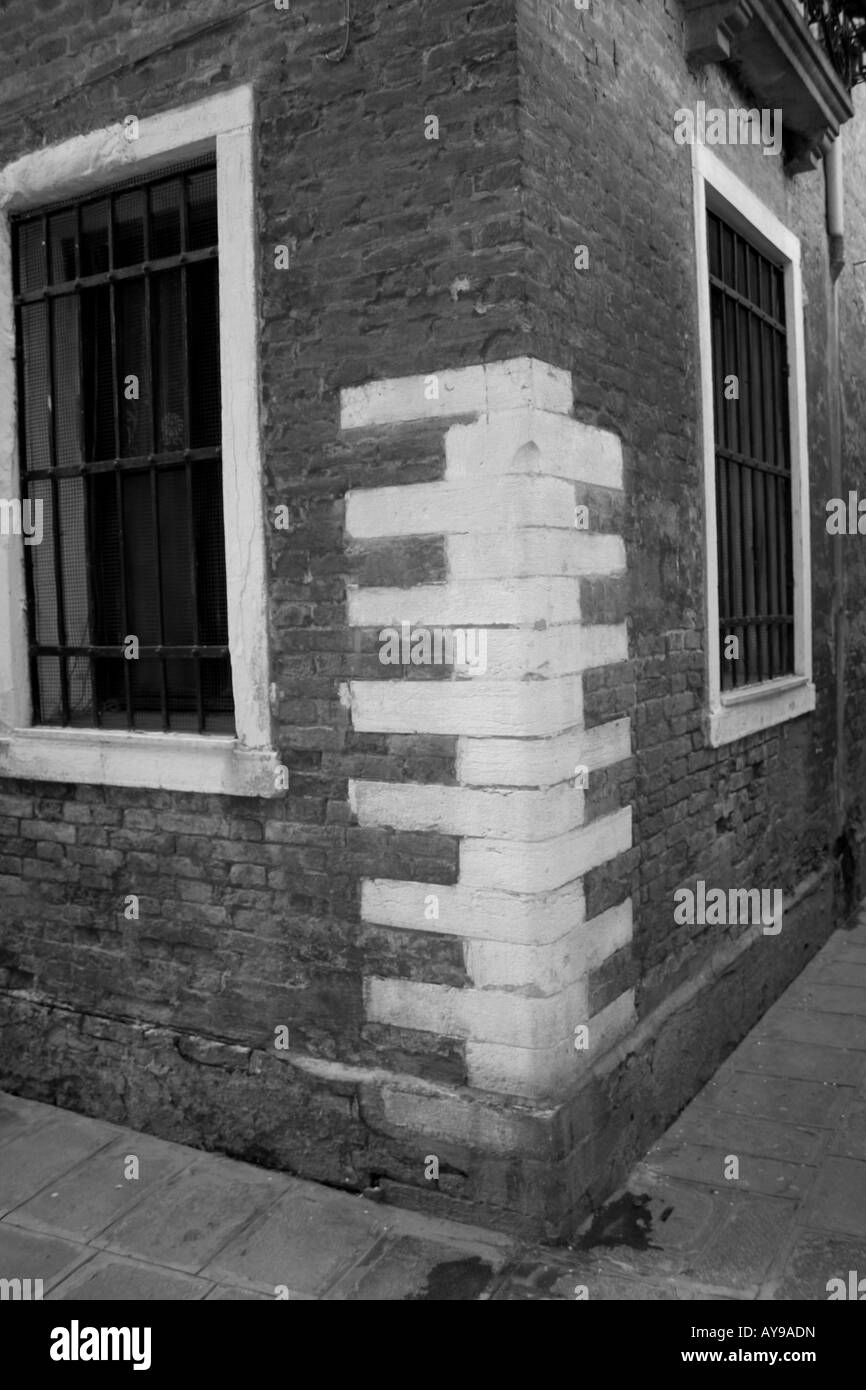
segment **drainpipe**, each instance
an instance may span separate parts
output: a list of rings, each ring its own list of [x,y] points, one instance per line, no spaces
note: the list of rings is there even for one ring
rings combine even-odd
[[[839,304],[839,281],[844,265],[844,195],[841,135],[826,146],[823,161],[825,174],[829,280],[827,302],[827,386],[829,465],[829,496],[846,497],[842,476],[842,418]],[[845,671],[847,640],[847,616],[845,602],[844,546],[836,537],[831,544],[833,566],[831,618],[834,645],[836,738],[835,743],[834,776],[836,855],[844,854],[845,811],[846,803],[845,712]]]

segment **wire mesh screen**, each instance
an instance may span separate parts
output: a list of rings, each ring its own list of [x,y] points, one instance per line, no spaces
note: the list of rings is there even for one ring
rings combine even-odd
[[[708,212],[708,236],[713,352],[721,675],[722,690],[759,683],[793,673],[795,666],[794,642],[792,497],[784,272],[718,216]]]
[[[221,428],[216,173],[212,160],[197,160],[13,222],[23,497],[42,504],[43,540],[26,548],[31,675],[37,723],[110,728],[235,732],[229,651],[220,453]]]

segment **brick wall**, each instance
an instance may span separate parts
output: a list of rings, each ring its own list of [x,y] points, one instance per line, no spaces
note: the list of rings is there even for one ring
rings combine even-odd
[[[5,1086],[353,1187],[390,1182],[406,1201],[423,1186],[424,1154],[441,1156],[440,1198],[505,1221],[509,1212],[560,1228],[680,1107],[828,931],[832,917],[836,669],[828,627],[832,557],[823,519],[827,488],[826,350],[828,281],[821,172],[792,181],[758,150],[720,151],[804,242],[812,474],[816,714],[718,751],[706,747],[703,515],[691,181],[688,151],[673,144],[673,111],[702,98],[721,106],[745,104],[719,68],[695,75],[684,61],[681,7],[673,0],[619,0],[582,14],[563,0],[355,0],[351,48],[341,63],[343,0],[293,0],[289,9],[204,0],[188,5],[11,0],[2,6],[0,161],[134,114],[146,116],[246,81],[256,86],[262,420],[268,514],[288,503],[293,529],[268,532],[270,635],[276,742],[292,782],[283,802],[66,785],[0,782],[0,1059]],[[443,536],[358,540],[346,531],[346,493],[444,480],[445,424],[439,419],[341,431],[340,391],[368,382],[528,355],[572,374],[575,418],[623,441],[624,493],[582,485],[597,531],[626,538],[627,574],[580,579],[582,622],[628,626],[628,656],[584,671],[581,692],[587,730],[630,719],[635,757],[591,774],[589,817],[632,809],[634,848],[586,874],[586,918],[601,918],[631,896],[635,936],[590,972],[589,1011],[596,1015],[633,989],[642,1025],[638,1065],[617,1059],[552,1122],[467,1091],[466,1039],[370,1017],[364,977],[464,991],[472,977],[460,937],[364,921],[364,881],[457,885],[460,835],[358,823],[349,783],[457,785],[458,738],[444,733],[358,731],[341,688],[389,677],[377,658],[376,627],[351,621],[346,585],[375,590],[443,583],[448,570]],[[806,925],[742,975],[655,1026],[677,988],[705,978],[717,931],[674,926],[671,894],[689,881],[802,887],[817,875],[819,914],[804,896]],[[846,820],[855,852],[860,831],[866,630],[859,617],[866,567],[848,551],[849,623]],[[865,271],[847,269],[842,296],[847,468],[856,487],[866,329]],[[866,200],[855,177],[848,178],[851,258],[866,258]],[[850,160],[864,157],[862,119],[844,132]],[[274,1027],[290,1028],[290,1054],[274,1054]],[[275,243],[290,245],[291,269],[273,270]],[[590,270],[574,270],[575,245],[589,247]],[[140,921],[123,917],[128,894],[140,896]],[[423,138],[428,114],[440,119],[439,141]]]
[[[262,409],[267,509],[290,505],[292,531],[269,530],[270,627],[276,744],[291,776],[289,797],[274,803],[65,784],[3,783],[2,985],[35,1020],[46,1001],[62,1006],[48,1052],[15,1049],[7,1022],[3,1080],[83,1109],[103,1110],[118,1086],[67,1062],[83,1018],[97,1015],[253,1049],[272,1048],[275,1025],[289,1025],[292,1054],[460,1085],[465,1075],[463,1047],[419,1031],[365,1021],[361,973],[458,986],[466,979],[459,943],[360,924],[360,880],[366,876],[450,884],[457,872],[455,837],[360,827],[348,804],[348,780],[452,783],[455,739],[355,733],[339,692],[345,681],[383,673],[373,631],[349,628],[345,583],[381,584],[388,574],[436,578],[437,552],[387,546],[357,557],[345,541],[343,500],[347,489],[437,479],[445,469],[442,427],[347,438],[340,433],[339,389],[398,370],[476,360],[520,337],[523,291],[517,234],[517,71],[514,15],[509,0],[467,5],[451,0],[355,0],[351,53],[337,64],[343,37],[343,0],[294,0],[288,11],[199,0],[193,6],[53,3],[3,5],[4,54],[0,62],[0,161],[134,114],[141,118],[246,81],[256,90]],[[252,1097],[229,1120],[169,1119],[162,1100],[138,1119],[195,1137],[221,1129],[236,1150],[244,1149]],[[332,1126],[288,1091],[280,1111],[327,1148]],[[364,1185],[371,1169],[361,1147],[353,1159],[323,1160],[330,1177]],[[276,243],[291,246],[291,269],[273,269]],[[125,921],[123,904],[130,893],[140,898],[140,921]],[[440,140],[425,140],[425,115],[440,118]]]
[[[532,352],[573,372],[577,418],[618,431],[624,445],[630,662],[587,681],[586,696],[606,717],[631,713],[635,731],[636,909],[634,950],[639,1012],[646,1015],[683,981],[696,976],[718,943],[718,927],[676,927],[671,910],[673,890],[701,878],[716,885],[774,884],[789,892],[816,868],[833,873],[834,815],[835,681],[828,615],[833,541],[825,532],[828,491],[827,270],[823,172],[794,178],[756,147],[720,147],[715,151],[802,240],[805,289],[814,597],[813,661],[819,696],[816,714],[719,749],[707,747],[701,721],[706,705],[702,449],[690,151],[671,138],[677,108],[748,106],[750,101],[717,66],[691,73],[684,59],[682,8],[666,1],[599,6],[581,15],[542,0],[520,0],[519,37]],[[861,270],[848,266],[841,282],[849,476],[857,478],[854,459],[866,408],[855,386],[866,357]],[[866,227],[857,171],[863,148],[862,115],[845,129],[850,260],[862,255]],[[850,722],[842,766],[858,766],[863,697],[862,627],[852,615],[856,645],[846,668]],[[846,812],[853,835],[862,824],[856,777],[850,779]],[[590,269],[574,271],[573,248],[588,247]],[[863,560],[848,552],[845,559],[859,587]],[[610,892],[604,874],[598,892]]]

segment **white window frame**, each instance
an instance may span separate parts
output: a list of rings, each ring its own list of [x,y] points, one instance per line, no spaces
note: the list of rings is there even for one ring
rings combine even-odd
[[[810,712],[815,709],[816,695],[812,677],[811,561],[804,328],[800,241],[723,162],[700,142],[692,145],[704,466],[706,564],[706,609],[709,691],[708,740],[714,748]],[[792,482],[792,558],[794,585],[794,674],[734,691],[722,692],[720,677],[716,478],[711,313],[707,235],[707,208],[718,213],[783,268],[790,375],[788,381]]]
[[[29,673],[23,538],[0,536],[0,776],[253,796],[274,796],[278,757],[271,744],[263,491],[258,408],[258,320],[256,280],[252,88],[245,86],[139,121],[137,128],[127,121],[26,154],[0,171],[0,498],[20,496],[14,355],[15,344],[10,215],[103,188],[114,182],[212,151],[216,156],[219,259],[222,459],[228,622],[237,736],[74,729],[34,725]]]

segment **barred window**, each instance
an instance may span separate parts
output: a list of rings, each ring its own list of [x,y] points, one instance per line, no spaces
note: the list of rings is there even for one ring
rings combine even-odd
[[[35,723],[76,727],[221,733],[235,733],[228,632],[222,488],[216,170],[211,156],[13,219],[13,242],[22,497],[42,506],[43,541],[26,547],[30,671]]]
[[[714,212],[707,211],[715,433],[720,665],[722,691],[778,679],[795,671],[792,478],[789,426],[788,363],[784,270]]]

